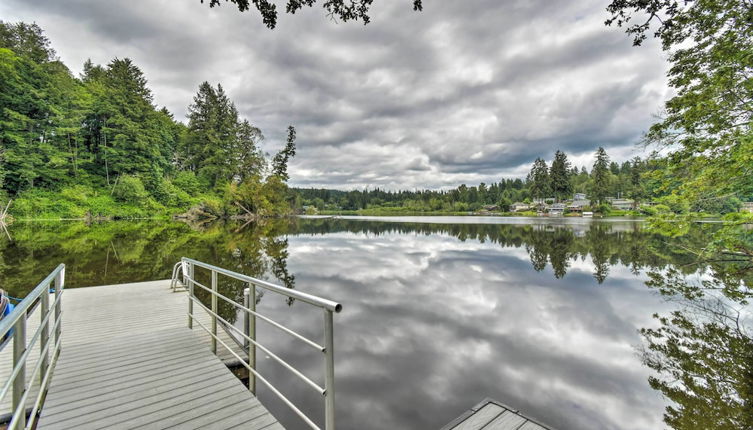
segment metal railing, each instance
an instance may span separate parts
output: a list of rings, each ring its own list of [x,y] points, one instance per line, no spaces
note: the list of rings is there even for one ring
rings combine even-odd
[[[39,412],[51,380],[61,347],[61,300],[64,287],[65,265],[61,264],[53,271],[7,315],[0,320],[0,337],[5,343],[13,343],[13,370],[0,390],[0,402],[4,399],[8,392],[12,392],[12,418],[6,429],[26,428],[30,429],[35,427]],[[39,341],[39,359],[28,377],[30,384],[34,384],[34,379],[38,374],[40,386],[27,420],[27,402],[31,392],[30,387],[27,383],[27,362],[35,345]],[[27,343],[27,321],[37,303],[40,307],[40,325]],[[50,287],[54,282],[54,301],[50,304]],[[53,334],[54,341],[50,339],[50,330]]]
[[[170,287],[173,292],[185,290],[186,286],[181,283],[179,279],[179,271],[183,263],[179,261],[173,267],[171,278],[171,282]]]
[[[321,430],[317,425],[256,370],[256,347],[262,351],[324,397],[325,430],[335,430],[334,350],[333,327],[333,314],[342,311],[342,305],[336,302],[277,285],[245,275],[195,260],[182,257],[179,271],[174,272],[173,285],[177,284],[177,277],[182,274],[184,283],[187,287],[189,296],[188,307],[188,327],[192,329],[194,321],[211,336],[212,350],[216,355],[218,342],[228,350],[249,372],[249,389],[256,395],[256,379],[260,380],[311,428]],[[256,312],[256,287],[283,295],[322,309],[323,313],[324,341],[321,345],[269,318]],[[267,323],[324,354],[324,375],[325,385],[323,388],[256,340],[256,318]],[[249,287],[244,289],[244,303],[240,304],[218,292],[218,274],[246,283]],[[242,338],[247,351],[246,359],[241,357],[217,335],[218,320],[227,329],[232,330]],[[218,314],[218,302],[220,298],[242,312],[244,316],[244,325],[243,330],[236,327]],[[208,287],[196,281],[194,275],[197,267],[209,270],[212,284]],[[194,314],[194,303],[207,312],[211,320],[210,329],[201,323]],[[211,304],[208,308],[194,294],[195,286],[211,294]]]

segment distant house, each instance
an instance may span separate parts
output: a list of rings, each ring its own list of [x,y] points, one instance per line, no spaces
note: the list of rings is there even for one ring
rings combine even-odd
[[[529,210],[531,207],[530,205],[522,202],[516,202],[511,205],[511,211],[516,212]]]
[[[611,204],[614,209],[623,210],[629,210],[633,208],[635,203],[634,200],[628,199],[616,199],[612,200]]]
[[[567,209],[574,211],[580,212],[583,211],[583,208],[591,205],[591,201],[590,200],[582,199],[576,199],[571,202],[571,203],[567,205]]]
[[[573,199],[574,201],[579,200],[586,200],[587,198],[586,194],[584,193],[575,193]]]
[[[483,206],[483,209],[487,211],[494,211],[499,210],[499,207],[496,205],[487,205]]]
[[[746,212],[753,213],[753,202],[742,202],[741,211]]]
[[[552,216],[562,216],[566,207],[567,206],[563,203],[555,203],[550,206],[549,211],[549,215]]]

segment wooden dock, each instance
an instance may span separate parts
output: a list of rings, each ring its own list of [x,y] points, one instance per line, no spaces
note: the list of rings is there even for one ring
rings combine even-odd
[[[169,428],[192,429],[283,429],[277,421],[209,348],[210,338],[201,329],[189,330],[187,326],[187,293],[171,291],[169,281],[148,282],[84,288],[66,289],[63,298],[62,349],[39,421],[38,429],[164,429]],[[0,372],[7,377],[9,367],[5,366]],[[205,315],[205,324],[209,324],[209,316]]]
[[[535,421],[523,415],[518,411],[497,401],[490,399],[485,399],[442,428],[441,430],[548,430],[552,430],[551,428]]]

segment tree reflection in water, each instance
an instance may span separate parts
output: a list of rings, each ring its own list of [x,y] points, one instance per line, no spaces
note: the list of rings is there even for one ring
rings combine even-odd
[[[22,296],[34,286],[41,276],[61,262],[68,264],[67,282],[71,287],[141,281],[168,278],[173,264],[184,255],[219,266],[295,288],[296,277],[288,268],[290,236],[348,232],[367,236],[388,234],[447,235],[462,241],[474,240],[525,250],[535,271],[551,270],[554,278],[564,278],[577,261],[591,261],[595,280],[600,284],[608,278],[610,267],[623,264],[635,274],[650,271],[649,286],[679,305],[671,315],[656,315],[657,325],[640,330],[645,341],[642,351],[643,362],[657,373],[648,382],[672,402],[666,409],[665,422],[676,429],[730,429],[753,428],[753,350],[748,302],[750,298],[751,257],[739,252],[735,255],[717,254],[712,258],[699,258],[692,250],[707,248],[714,238],[714,226],[703,225],[688,229],[679,237],[665,237],[632,222],[604,222],[565,224],[532,221],[528,224],[409,223],[344,219],[294,219],[242,224],[231,222],[189,226],[175,222],[136,221],[96,223],[17,223],[10,228],[14,241],[0,240],[0,279],[13,296]],[[242,300],[244,284],[223,279],[219,285],[221,293],[238,301]],[[235,321],[235,307],[220,301],[220,313],[231,322]],[[751,230],[739,229],[735,240],[750,241]],[[201,283],[209,284],[209,274],[198,272],[197,277]],[[751,249],[735,245],[727,244],[726,248]],[[208,295],[199,293],[202,300],[208,303]]]
[[[753,293],[750,287],[753,274],[753,257],[749,224],[732,224],[718,230],[710,243],[698,252],[699,261],[705,264],[706,271],[695,279],[684,276],[675,269],[651,272],[647,285],[668,299],[678,303],[678,308],[669,315],[654,315],[659,324],[657,328],[645,328],[641,330],[644,340],[642,355],[644,363],[658,374],[649,378],[649,384],[672,402],[665,410],[664,421],[674,429],[753,429],[753,317],[749,303]]]

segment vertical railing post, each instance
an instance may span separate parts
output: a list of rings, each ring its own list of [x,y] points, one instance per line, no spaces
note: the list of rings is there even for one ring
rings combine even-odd
[[[188,328],[192,330],[193,324],[193,311],[194,285],[193,281],[194,277],[194,267],[193,263],[188,262],[190,263],[186,263],[188,273],[184,273],[184,277],[187,276],[188,278],[188,298],[189,296],[188,305]]]
[[[256,331],[255,316],[248,312],[245,312],[244,327],[244,334],[255,341],[256,339]],[[256,309],[255,285],[249,283],[249,287],[244,290],[244,306],[253,311],[257,310]],[[256,362],[256,349],[254,344],[244,339],[244,345],[247,349],[247,361],[250,368],[256,370],[255,364]],[[252,394],[256,395],[256,380],[255,375],[251,372],[249,372],[249,376],[248,387]]]
[[[12,403],[12,412],[20,410],[20,414],[16,419],[16,428],[24,428],[26,425],[26,413],[25,406],[19,406],[26,390],[26,363],[25,360],[13,382]],[[14,324],[13,345],[13,364],[14,368],[19,365],[22,356],[26,349],[26,315],[24,315]]]
[[[211,319],[211,328],[213,336],[211,340],[212,350],[215,355],[217,354],[217,320],[216,316],[218,313],[218,299],[216,294],[212,294],[211,301],[211,308],[212,312]],[[213,270],[211,272],[211,288],[213,293],[217,293],[218,286],[217,283],[217,272]]]
[[[55,318],[55,323],[57,323],[55,330],[55,338],[56,345],[61,338],[62,326],[62,320],[58,324],[57,321],[60,319],[62,311],[62,300],[60,300],[60,296],[64,288],[65,278],[65,266],[58,272],[55,278],[55,283],[54,281],[55,288],[54,292],[55,296],[55,310],[54,314]],[[56,351],[59,353],[62,348],[62,342],[60,348]]]
[[[333,321],[333,312],[324,308],[324,330],[325,364],[325,430],[335,430],[335,400],[334,377],[334,344]]]
[[[47,372],[49,364],[48,356],[51,351],[43,352],[45,347],[49,344],[49,324],[52,319],[48,318],[46,324],[44,321],[46,317],[50,317],[49,286],[47,286],[47,290],[40,296],[41,308],[40,316],[41,318],[39,330],[41,330],[40,341],[40,384],[41,384]]]

